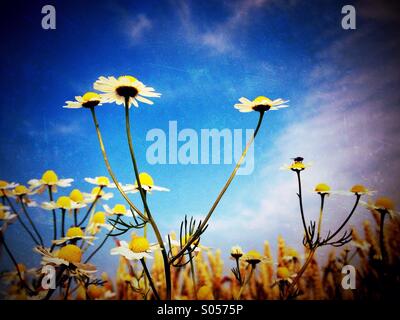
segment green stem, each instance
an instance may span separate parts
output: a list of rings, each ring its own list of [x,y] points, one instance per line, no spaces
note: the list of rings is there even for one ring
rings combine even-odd
[[[53,240],[56,240],[57,238],[57,220],[56,213],[55,209],[52,210],[53,218]],[[49,196],[50,201],[52,202],[54,201],[53,197],[52,188],[51,186],[48,186]]]
[[[100,186],[99,189],[98,193],[97,193],[95,198],[93,202],[92,202],[85,215],[81,221],[78,225],[79,226],[81,226],[85,221],[88,217],[93,208],[98,201],[101,197],[101,194],[103,190],[104,186]]]
[[[384,238],[384,221],[386,214],[385,210],[380,212],[381,216],[380,223],[380,227],[379,240],[381,253],[382,259],[382,265],[385,265],[386,257],[387,255],[385,247]]]
[[[145,273],[148,280],[149,280],[150,286],[155,296],[156,300],[160,300],[160,297],[156,289],[151,276],[145,262],[143,258],[139,260],[141,261],[141,262]]]
[[[264,115],[264,111],[261,111],[259,117],[257,125],[255,130],[252,136],[247,143],[245,148],[240,158],[231,174],[220,192],[217,197],[208,213],[200,226],[194,234],[189,238],[187,242],[173,258],[168,262],[171,264],[181,257],[184,253],[189,247],[198,237],[201,232],[207,224],[217,206],[234,178],[246,155],[251,145],[255,139],[257,135],[261,125]]]
[[[37,236],[38,236],[39,241],[42,247],[43,246],[44,248],[44,243],[42,238],[39,232],[29,214],[23,201],[23,196],[20,196],[19,198],[20,200],[22,209],[29,222]]]
[[[74,209],[73,216],[74,214],[74,226],[77,227],[78,227],[77,218],[78,209]]]
[[[116,187],[127,202],[131,208],[135,210],[138,214],[144,221],[148,221],[143,214],[132,202],[128,197],[119,184],[111,168],[107,155],[101,134],[94,107],[91,107],[90,109],[95,126],[96,131],[101,150],[106,167]]]
[[[9,206],[12,210],[15,215],[16,215],[18,220],[24,229],[30,236],[36,245],[40,245],[39,241],[37,240],[33,234],[26,225],[21,218],[13,205],[8,197],[4,194],[4,196]]]
[[[326,194],[325,193],[321,193],[320,195],[321,197],[321,201],[319,217],[318,223],[317,234],[317,241],[318,241],[320,234],[322,223],[323,214],[324,202]]]
[[[66,210],[65,209],[61,209],[62,216],[61,231],[61,237],[64,238],[65,236],[65,214]]]
[[[197,300],[198,299],[197,294],[197,288],[196,279],[194,263],[190,250],[189,252],[188,250],[189,254],[190,264],[192,280],[193,284],[193,288],[195,300]]]
[[[167,300],[171,300],[171,280],[170,267],[166,249],[160,232],[157,225],[152,217],[150,210],[148,206],[146,197],[144,189],[142,187],[141,182],[139,176],[139,172],[137,164],[132,141],[130,125],[129,108],[129,97],[125,97],[125,111],[126,127],[126,131],[131,158],[138,187],[143,204],[144,210],[147,214],[147,218],[149,221],[153,229],[160,247],[163,259],[165,276],[167,296]]]
[[[236,300],[240,300],[242,294],[245,287],[249,285],[250,281],[255,269],[255,265],[251,264],[251,269],[248,277],[242,285],[240,289],[237,297]]]
[[[298,189],[299,189],[298,193],[300,209],[301,216],[304,230],[306,236],[307,242],[309,245],[310,248],[311,246],[311,240],[307,229],[307,225],[306,225],[304,212],[302,196],[302,187],[301,182],[300,171],[296,171],[297,175],[298,183]]]

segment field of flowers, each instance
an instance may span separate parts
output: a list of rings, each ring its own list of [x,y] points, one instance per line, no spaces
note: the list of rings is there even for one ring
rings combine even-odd
[[[303,252],[299,252],[285,244],[284,238],[278,238],[278,253],[272,254],[268,240],[264,242],[264,253],[251,250],[244,253],[240,246],[231,247],[231,260],[223,261],[220,250],[203,246],[203,239],[207,237],[207,228],[213,214],[244,160],[247,152],[257,135],[268,112],[288,107],[287,101],[260,96],[252,100],[242,97],[234,107],[241,112],[256,112],[259,116],[253,135],[247,143],[240,159],[203,220],[184,216],[178,232],[162,235],[147,201],[147,194],[155,192],[168,192],[167,188],[156,185],[151,175],[140,170],[135,155],[131,128],[130,113],[140,104],[153,104],[152,98],[158,98],[162,95],[132,76],[100,77],[93,86],[97,92],[88,92],[72,101],[67,101],[65,108],[87,110],[92,117],[102,155],[109,175],[84,179],[94,188],[87,192],[73,188],[73,179],[60,179],[55,171],[48,170],[25,184],[0,180],[0,261],[10,260],[14,267],[10,270],[0,269],[1,299],[147,299],[196,299],[203,300],[226,299],[379,299],[397,296],[396,290],[400,282],[399,275],[400,223],[393,201],[360,184],[351,186],[345,191],[334,191],[325,183],[316,184],[314,193],[320,200],[318,220],[310,222],[303,206],[302,178],[306,178],[310,165],[300,155],[295,155],[290,164],[281,167],[296,177],[298,187],[299,217],[298,222],[303,228]],[[132,171],[136,180],[134,184],[123,184],[117,180],[114,170],[117,166],[110,163],[96,115],[96,108],[107,103],[115,103],[124,108],[126,133],[132,164]],[[331,194],[353,197],[354,203],[336,229],[322,232],[325,204]],[[108,240],[115,244],[109,254],[119,261],[119,266],[113,275],[102,272],[103,265],[94,265],[91,261]],[[44,242],[43,231],[35,225],[30,213],[32,206],[48,211],[52,224],[52,242]],[[17,225],[32,240],[32,246],[25,248],[25,252],[16,251],[8,236]],[[364,221],[363,230],[349,227],[349,223],[359,205],[370,211],[373,219]],[[41,257],[41,265],[28,268],[22,257],[31,255],[32,251]],[[332,249],[327,261],[318,260],[319,249],[325,247]],[[119,192],[125,203],[112,203],[113,192]],[[351,283],[351,268],[345,269],[348,265],[356,267],[355,285]],[[148,239],[149,232],[158,240],[151,244]],[[140,205],[134,203],[132,194],[137,194]],[[350,270],[348,275],[343,270]]]

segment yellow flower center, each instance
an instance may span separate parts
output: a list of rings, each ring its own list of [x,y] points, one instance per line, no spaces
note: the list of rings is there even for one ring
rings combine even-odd
[[[99,187],[94,187],[91,192],[92,195],[98,195],[98,193],[101,197],[104,193],[104,191],[99,189],[101,188]],[[99,193],[100,191],[100,195]]]
[[[47,170],[43,175],[42,177],[42,181],[46,184],[49,185],[53,185],[57,183],[58,182],[58,178],[55,172],[51,170]]]
[[[97,180],[97,184],[101,186],[107,186],[111,183],[110,182],[108,178],[104,176],[100,176],[102,177],[98,177]]]
[[[318,184],[315,188],[315,191],[319,193],[325,193],[330,191],[331,190],[329,186],[328,185],[324,183],[322,183]]]
[[[269,101],[271,100],[264,96],[259,96],[252,101],[256,104],[261,104]]]
[[[100,224],[105,224],[106,221],[106,217],[104,212],[98,211],[100,212],[96,212],[93,216],[92,219],[93,223]]]
[[[14,193],[17,195],[24,195],[28,193],[29,191],[25,186],[21,185],[20,185],[16,187],[15,186]]]
[[[87,92],[82,96],[82,100],[85,102],[96,100],[100,101],[101,99],[100,95],[94,92]]]
[[[154,186],[154,182],[152,178],[148,173],[144,172],[143,172],[139,174],[139,178],[141,185],[149,186],[150,187]],[[137,181],[135,181],[135,185],[137,186]]]
[[[130,250],[131,250],[136,253],[140,253],[145,252],[150,249],[150,245],[148,241],[145,237],[142,237],[134,236],[131,241],[129,245]]]
[[[138,79],[132,76],[126,75],[125,76],[121,76],[117,79],[120,81],[127,80],[132,83],[136,82],[137,80]]]
[[[69,244],[61,248],[58,254],[58,257],[72,263],[80,263],[82,258],[82,252],[80,248],[78,246]]]
[[[254,250],[251,250],[246,253],[245,260],[249,263],[254,263],[254,264],[258,263],[262,260],[262,256],[258,251]]]
[[[70,228],[69,228],[66,234],[66,237],[74,238],[75,237],[82,237],[84,236],[84,232],[83,231],[80,227],[72,227]]]
[[[287,279],[290,277],[290,273],[288,269],[289,268],[283,267],[278,267],[277,272],[277,278],[280,279]]]
[[[73,189],[75,190],[72,190],[69,196],[71,200],[72,200],[78,203],[83,202],[84,198],[82,193],[77,189]]]
[[[69,197],[65,196],[62,196],[58,198],[56,202],[57,206],[63,209],[71,209],[71,199]]]
[[[394,210],[395,206],[394,202],[389,198],[387,197],[381,197],[376,200],[375,205],[376,207],[388,210]]]
[[[113,211],[112,209],[113,214],[121,215],[125,215],[127,211],[125,206],[121,204],[116,204],[113,209]]]
[[[294,162],[291,166],[290,168],[293,170],[303,170],[305,169],[305,165],[301,162]]]
[[[6,181],[0,180],[0,189],[5,188],[8,184]]]
[[[367,191],[367,189],[362,185],[354,185],[351,189],[350,191],[353,193],[366,193]]]

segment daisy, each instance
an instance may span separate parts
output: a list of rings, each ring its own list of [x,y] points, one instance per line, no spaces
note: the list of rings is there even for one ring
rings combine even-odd
[[[103,176],[98,176],[100,177],[90,178],[88,177],[84,179],[87,182],[91,184],[93,184],[102,187],[115,187],[115,185],[110,183],[109,179],[107,177]]]
[[[68,244],[68,245],[61,247],[60,250],[51,252],[47,249],[39,246],[34,248],[34,251],[42,255],[42,259],[41,264],[46,265],[50,264],[54,266],[63,266],[67,267],[69,271],[71,271],[73,275],[81,273],[86,274],[93,273],[97,271],[95,266],[91,264],[85,264],[81,263],[83,253],[81,249],[77,246],[72,244]]]
[[[294,272],[294,274],[291,274],[291,273],[287,267],[279,267],[277,268],[276,279],[276,283],[292,283],[294,278],[297,276]]]
[[[81,193],[91,202],[93,202],[97,197],[102,199],[107,200],[111,199],[113,197],[113,193],[108,193],[104,191],[101,187],[94,187],[91,192],[92,193]]]
[[[245,261],[253,267],[255,267],[258,263],[262,262],[264,263],[271,262],[267,258],[261,255],[258,251],[254,250],[251,250],[244,254],[243,259]]]
[[[305,160],[301,157],[297,157],[292,160],[294,160],[292,164],[288,165],[286,164],[284,165],[279,169],[284,170],[290,170],[296,172],[300,172],[311,166],[311,163],[306,163],[308,164],[303,163],[303,160]]]
[[[346,195],[353,195],[360,196],[364,195],[371,196],[375,194],[377,192],[368,189],[364,186],[360,184],[355,184],[349,191],[345,191],[341,192],[341,194]]]
[[[332,193],[330,186],[324,183],[321,183],[315,186],[314,192],[319,193],[317,194],[324,195],[324,194],[329,195],[331,193]]]
[[[85,240],[91,245],[93,244],[92,240],[96,239],[95,237],[91,236],[85,236],[85,235],[83,231],[80,227],[72,227],[67,230],[66,236],[58,240],[53,240],[52,243],[56,245],[60,245],[70,241],[73,243],[79,240]]]
[[[127,260],[140,260],[146,258],[152,259],[153,257],[149,254],[160,246],[156,244],[150,244],[148,240],[144,237],[136,236],[138,235],[133,235],[131,240],[129,244],[124,241],[120,241],[119,246],[111,249],[110,254],[113,255],[120,255],[124,256]]]
[[[36,191],[35,191],[30,188],[28,189],[26,186],[22,185],[17,185],[12,191],[12,195],[17,197],[21,197],[29,195],[32,195],[36,193]]]
[[[379,212],[382,213],[388,213],[391,218],[392,218],[397,215],[398,215],[398,213],[395,209],[395,205],[393,201],[390,198],[386,197],[380,197],[379,199],[378,197],[374,203],[370,202],[367,203],[362,201],[360,203],[366,207],[370,210],[374,210]]]
[[[88,203],[92,202],[92,197],[85,197],[82,192],[78,189],[73,189],[69,195],[69,198],[76,203],[80,204],[85,203],[87,204]]]
[[[99,211],[94,214],[90,219],[88,225],[86,229],[87,233],[94,235],[98,233],[101,229],[102,228],[104,228],[110,231],[112,230],[112,226],[106,223],[106,216],[105,212]]]
[[[233,246],[231,249],[231,250],[230,254],[232,258],[237,259],[241,258],[244,254],[244,253],[241,247],[239,246]]]
[[[238,100],[241,102],[236,104],[233,106],[241,112],[250,112],[255,111],[264,112],[270,110],[276,110],[287,107],[289,106],[284,104],[288,102],[288,100],[279,99],[271,100],[268,98],[264,96],[260,96],[251,101],[244,97],[242,97]]]
[[[87,92],[82,96],[77,96],[75,97],[75,101],[66,101],[66,105],[62,108],[78,109],[83,107],[86,108],[92,108],[98,105],[101,105],[102,100],[100,95],[94,92]]]
[[[168,242],[169,242],[172,247],[179,248],[184,247],[190,238],[192,236],[189,234],[185,234],[187,235],[182,236],[181,241],[175,239],[175,233],[172,233],[169,238],[166,235],[167,241]],[[207,250],[211,248],[200,245],[200,239],[197,239],[190,245],[191,249],[190,251],[195,253],[196,254],[202,250]]]
[[[10,183],[6,181],[2,180],[0,180],[0,190],[4,190],[13,189],[17,186],[18,186],[18,183],[13,183],[15,182]]]
[[[59,179],[56,173],[52,170],[48,170],[42,175],[41,179],[32,179],[28,181],[28,183],[32,189],[39,188],[38,192],[43,192],[45,187],[51,187],[54,192],[56,191],[57,186],[60,187],[69,187],[74,180],[70,178],[64,179]]]
[[[49,202],[43,202],[41,206],[42,206],[43,209],[48,210],[52,210],[59,209],[68,210],[79,209],[84,207],[87,205],[84,203],[77,203],[66,196],[62,196],[58,198],[56,202],[53,201]]]
[[[144,97],[160,97],[162,94],[155,92],[155,89],[151,87],[146,87],[144,84],[134,77],[126,75],[127,76],[121,76],[117,78],[113,77],[107,77],[101,76],[94,84],[94,88],[99,91],[103,92],[102,97],[103,101],[110,103],[114,102],[119,105],[123,105],[125,103],[125,99],[128,99],[128,107],[131,107],[131,103],[136,107],[138,107],[138,101],[152,105],[154,102]]]
[[[10,207],[0,204],[0,221],[4,221],[6,223],[12,222],[17,216],[16,214],[12,214],[8,211]]]
[[[148,173],[144,172],[143,172],[139,174],[139,178],[142,189],[150,193],[152,192],[150,191],[157,191],[166,192],[170,191],[169,189],[162,187],[154,185],[154,183],[153,179]],[[139,192],[139,188],[136,180],[134,185],[128,184],[123,186],[123,190],[127,193],[135,193]]]
[[[125,205],[121,204],[116,204],[112,209],[107,205],[105,205],[103,206],[105,211],[110,215],[124,216],[128,215],[132,215],[132,211],[128,209],[126,209]]]

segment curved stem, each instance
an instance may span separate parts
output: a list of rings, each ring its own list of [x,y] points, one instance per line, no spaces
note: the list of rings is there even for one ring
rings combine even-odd
[[[5,195],[4,196],[8,204],[14,213],[17,217],[18,220],[27,233],[28,233],[36,245],[40,245],[39,241],[37,240],[33,234],[26,225],[23,221],[13,205],[9,198]]]
[[[192,276],[193,288],[195,300],[197,300],[198,299],[197,294],[197,289],[196,278],[193,258],[190,251],[188,251],[189,255],[190,262],[191,276]]]
[[[310,236],[308,232],[307,227],[305,220],[305,216],[304,212],[302,196],[302,187],[301,182],[300,171],[296,171],[297,175],[298,185],[298,190],[299,188],[298,194],[299,200],[300,210],[303,226],[307,241],[307,242],[311,248],[311,241]]]
[[[33,229],[35,233],[38,237],[40,243],[44,248],[44,243],[42,238],[39,232],[29,214],[23,201],[23,196],[20,196],[20,200],[22,209],[29,222]]]
[[[169,263],[171,264],[182,256],[182,255],[197,238],[201,232],[207,224],[217,206],[234,178],[246,155],[251,145],[255,139],[257,135],[261,125],[264,115],[264,111],[261,111],[259,117],[257,125],[255,130],[252,136],[247,143],[245,148],[240,158],[231,174],[223,187],[217,197],[209,211],[204,220],[200,226],[194,234],[190,237],[186,243],[176,255],[171,259]]]
[[[106,236],[101,243],[84,262],[85,264],[89,262],[93,257],[104,245],[114,230],[115,229],[115,225],[118,223],[119,217],[118,215],[116,221],[111,230]]]
[[[342,224],[330,237],[325,240],[325,242],[327,242],[331,240],[343,229],[354,213],[358,205],[361,195],[357,194],[356,195],[356,201],[349,215],[348,216]]]
[[[143,258],[139,260],[141,261],[141,262],[145,273],[147,278],[149,281],[150,286],[155,296],[156,300],[160,300],[160,297],[156,289],[150,274],[145,262]]]
[[[317,242],[318,240],[320,235],[322,223],[323,214],[324,204],[326,194],[325,193],[321,193],[320,195],[321,197],[321,201],[319,217],[318,223],[317,234]]]
[[[148,221],[143,214],[132,202],[128,197],[119,184],[111,168],[107,155],[101,134],[94,107],[90,108],[96,131],[101,150],[106,166],[107,169],[116,187],[127,202],[131,208],[133,208],[144,221]]]
[[[88,217],[93,208],[98,201],[101,197],[102,189],[103,191],[104,186],[100,186],[99,189],[98,193],[97,193],[95,198],[93,202],[92,202],[85,215],[81,221],[78,225],[79,226],[81,226],[85,221]]]
[[[126,127],[126,131],[131,158],[138,187],[143,204],[146,218],[150,223],[156,236],[158,243],[160,247],[163,259],[165,276],[167,296],[167,300],[171,300],[171,290],[172,292],[171,284],[171,280],[170,267],[166,249],[160,232],[157,225],[154,220],[152,216],[149,208],[147,202],[145,191],[142,187],[139,175],[139,172],[137,164],[132,141],[130,125],[129,108],[129,97],[125,97],[125,111]]]
[[[56,213],[55,209],[52,210],[53,218],[53,240],[56,240],[57,238],[57,222]],[[49,196],[50,201],[52,202],[54,201],[53,197],[52,188],[51,186],[48,186]]]
[[[65,236],[65,214],[66,210],[65,209],[61,209],[62,216],[61,227],[61,237],[64,238]]]
[[[255,269],[255,265],[252,264],[251,267],[250,273],[248,277],[243,284],[240,289],[237,297],[236,300],[239,300],[240,299],[244,289],[250,282],[250,281]]]
[[[26,283],[22,276],[22,275],[19,269],[18,264],[10,249],[6,243],[4,236],[1,231],[0,233],[0,243],[2,243],[5,249],[5,250],[12,261],[14,265],[17,272],[18,277],[23,287],[27,289],[30,294],[33,294],[34,292]]]

